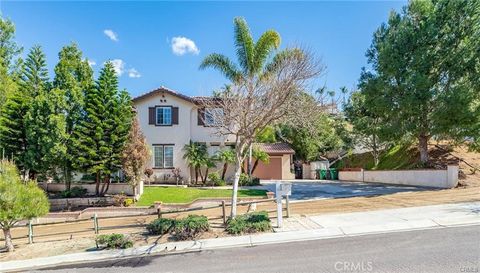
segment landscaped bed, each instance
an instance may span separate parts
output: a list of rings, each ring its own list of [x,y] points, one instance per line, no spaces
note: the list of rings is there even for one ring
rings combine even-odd
[[[149,206],[154,204],[154,202],[159,201],[165,203],[189,203],[200,198],[214,198],[231,197],[233,191],[229,189],[215,189],[193,188],[162,187],[145,187],[144,192],[137,204],[139,206]],[[238,197],[243,197],[262,198],[266,196],[266,191],[258,189],[240,189],[238,192]]]

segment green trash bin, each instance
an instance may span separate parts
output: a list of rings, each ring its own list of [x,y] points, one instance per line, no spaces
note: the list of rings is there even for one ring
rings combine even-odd
[[[330,179],[333,180],[338,180],[338,170],[334,168],[330,168],[329,170],[330,174]]]
[[[327,179],[327,171],[328,170],[322,169],[320,171],[319,179],[323,180]]]

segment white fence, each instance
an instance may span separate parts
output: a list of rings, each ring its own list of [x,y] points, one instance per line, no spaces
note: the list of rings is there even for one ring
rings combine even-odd
[[[111,183],[108,190],[107,194],[118,194],[123,193],[127,195],[133,196],[134,194],[133,187],[126,183]],[[66,185],[63,183],[39,183],[39,186],[48,192],[60,192],[66,190]],[[95,190],[96,186],[95,184],[79,183],[72,183],[70,187],[80,187],[86,189],[88,194],[95,194]],[[135,196],[137,197],[143,194],[143,190],[144,186],[142,180],[137,186],[135,190]],[[99,188],[101,189],[102,184]]]
[[[448,166],[446,170],[429,170],[425,169],[419,170],[399,170],[377,171],[367,171],[363,170],[353,171],[348,170],[339,172],[339,180],[348,181],[371,182],[419,186],[442,188],[453,188],[457,186],[458,182],[458,173],[459,169],[458,166]]]

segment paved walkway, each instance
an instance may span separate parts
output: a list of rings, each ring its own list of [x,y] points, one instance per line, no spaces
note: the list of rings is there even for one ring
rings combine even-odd
[[[161,254],[209,250],[223,248],[240,247],[289,242],[320,239],[399,231],[433,228],[449,227],[463,225],[480,225],[480,202],[463,203],[383,210],[314,216],[297,216],[287,220],[282,229],[276,229],[277,233],[267,233],[255,235],[250,235],[208,239],[194,241],[174,242],[162,244],[156,244],[122,250],[115,250],[87,252],[26,260],[12,261],[0,263],[0,271],[23,271],[29,268],[51,266],[67,263],[79,263],[138,256],[138,255]]]
[[[417,228],[437,227],[461,224],[469,224],[480,223],[480,202],[450,204],[405,208],[369,211],[339,214],[334,214],[313,216],[297,215],[285,219],[282,228],[275,228],[275,232],[296,231],[301,231],[328,228],[339,228],[344,234],[378,231],[387,231],[400,229]]]

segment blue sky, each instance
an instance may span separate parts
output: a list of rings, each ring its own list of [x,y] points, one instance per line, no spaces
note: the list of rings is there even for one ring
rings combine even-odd
[[[324,84],[330,89],[337,89],[342,86],[353,88],[358,80],[361,67],[366,65],[365,51],[369,47],[373,32],[387,19],[391,9],[400,10],[406,1],[372,2],[349,1],[341,2],[156,2],[73,2],[69,1],[53,2],[17,2],[0,0],[0,8],[3,16],[12,19],[17,27],[16,41],[25,48],[24,55],[32,45],[40,44],[46,53],[49,68],[51,72],[58,59],[57,55],[62,46],[75,41],[88,59],[96,63],[93,67],[96,74],[105,60],[115,60],[119,67],[123,64],[120,77],[120,88],[126,88],[134,97],[163,85],[188,95],[207,95],[227,82],[216,70],[198,70],[201,60],[210,53],[221,53],[235,59],[233,40],[233,17],[242,15],[247,21],[256,40],[266,29],[275,29],[281,34],[282,47],[298,45],[308,48],[322,59],[327,68],[326,75],[311,84],[312,90]]]

